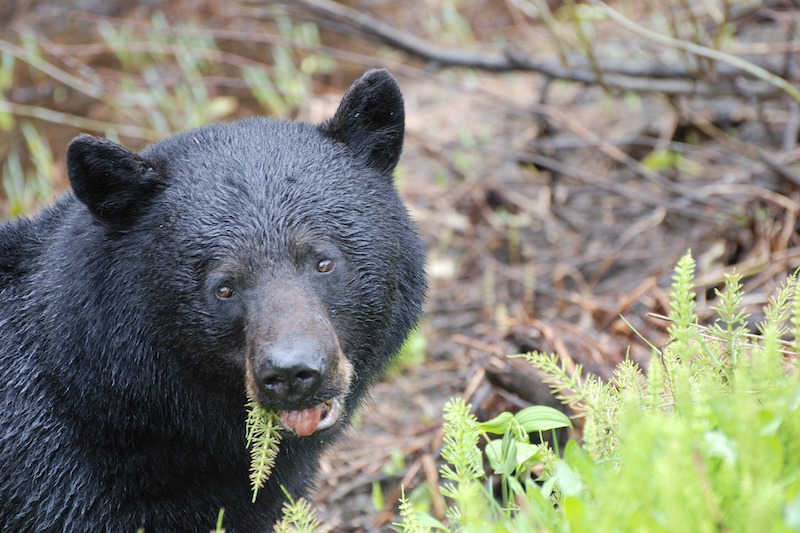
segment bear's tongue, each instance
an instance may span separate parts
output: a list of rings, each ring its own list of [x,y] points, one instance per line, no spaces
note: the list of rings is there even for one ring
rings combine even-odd
[[[313,434],[319,429],[324,429],[334,424],[338,418],[337,402],[335,400],[322,403],[314,407],[300,410],[285,410],[280,412],[280,417],[285,428],[293,430],[299,436],[308,436]]]

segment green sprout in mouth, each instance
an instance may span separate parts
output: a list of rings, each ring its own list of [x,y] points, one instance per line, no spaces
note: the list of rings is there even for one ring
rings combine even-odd
[[[281,439],[280,431],[282,427],[280,419],[277,413],[268,410],[251,400],[246,404],[248,412],[246,422],[246,445],[251,453],[251,464],[250,479],[253,492],[252,502],[255,503],[258,491],[264,487],[273,469],[279,450]]]

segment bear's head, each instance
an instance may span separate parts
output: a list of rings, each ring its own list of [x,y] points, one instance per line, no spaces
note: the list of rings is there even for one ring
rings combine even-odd
[[[109,265],[125,265],[125,275],[110,280],[115,295],[127,297],[141,307],[137,326],[160,358],[173,362],[197,388],[242,397],[245,391],[263,406],[281,413],[285,424],[301,435],[318,434],[347,417],[373,380],[381,373],[420,317],[425,287],[423,247],[393,183],[393,172],[402,151],[404,127],[403,100],[396,82],[386,71],[369,71],[349,89],[332,119],[318,126],[257,118],[208,126],[168,138],[137,154],[110,141],[82,134],[69,145],[67,156],[69,176],[75,195],[83,205],[89,228]]]

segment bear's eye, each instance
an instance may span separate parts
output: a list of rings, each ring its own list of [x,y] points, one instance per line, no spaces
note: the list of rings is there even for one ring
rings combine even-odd
[[[326,273],[332,271],[334,267],[334,263],[333,260],[328,259],[324,259],[318,262],[317,268],[318,272],[322,273]]]
[[[232,288],[226,285],[222,285],[216,289],[215,293],[218,298],[224,300],[230,299],[233,296],[234,292]]]

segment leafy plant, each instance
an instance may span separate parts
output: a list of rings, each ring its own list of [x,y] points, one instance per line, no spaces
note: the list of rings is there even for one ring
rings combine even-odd
[[[800,281],[795,273],[771,296],[757,335],[747,333],[741,278],[737,273],[727,276],[724,289],[717,291],[718,322],[708,327],[697,324],[692,282],[696,265],[688,252],[676,266],[671,293],[670,332],[672,339],[663,349],[655,349],[648,369],[643,370],[629,360],[620,364],[608,384],[593,376],[584,376],[580,367],[570,374],[554,355],[524,354],[565,403],[584,419],[583,442],[568,441],[562,458],[545,445],[531,445],[524,434],[563,422],[554,412],[529,410],[513,415],[506,413],[480,425],[462,400],[451,401],[446,410],[443,478],[450,480],[440,492],[452,500],[445,525],[410,507],[409,500],[401,500],[399,531],[526,531],[541,530],[571,532],[640,531],[800,531],[800,375],[796,350],[800,336]],[[506,489],[499,504],[493,493],[479,484],[489,479],[483,471],[477,435],[502,431],[503,438],[488,441],[485,456]],[[533,465],[542,468],[537,480],[531,474]]]
[[[557,440],[555,429],[573,427],[570,419],[562,412],[546,406],[530,406],[513,415],[506,412],[491,420],[478,425],[487,441],[484,452],[495,474],[501,476],[502,503],[507,507],[511,502],[510,493],[519,491],[521,487],[533,481],[532,469],[538,465],[542,465],[546,471],[552,470],[557,454]],[[555,453],[548,445],[530,443],[529,433],[538,433],[540,443],[544,442],[544,431],[552,431],[552,441],[556,447]],[[502,438],[492,439],[487,434],[502,435]]]
[[[328,74],[334,70],[335,62],[327,56],[308,51],[319,46],[321,42],[319,33],[315,24],[307,22],[296,23],[286,16],[277,16],[276,21],[279,32],[291,44],[274,46],[272,50],[273,68],[265,69],[260,66],[246,66],[242,68],[241,73],[252,94],[263,108],[272,115],[287,118],[292,112],[306,103],[313,93],[311,77],[318,74]]]
[[[471,412],[471,406],[459,398],[452,398],[444,408],[444,440],[441,455],[445,463],[441,468],[441,476],[445,481],[438,491],[452,502],[447,511],[447,526],[428,514],[415,509],[404,493],[400,503],[401,522],[395,524],[400,531],[407,533],[436,530],[451,531],[491,531],[494,524],[518,523],[524,532],[526,521],[514,501],[525,501],[540,508],[547,509],[554,516],[554,510],[545,493],[553,487],[539,487],[531,475],[531,468],[542,464],[545,471],[551,470],[557,456],[546,443],[532,445],[528,435],[570,426],[572,422],[562,413],[546,406],[534,406],[523,410],[516,414],[504,413],[489,421],[480,424]],[[484,457],[479,446],[481,439],[486,442],[485,455],[493,470],[491,475],[484,470]],[[492,486],[495,476],[499,476],[502,497],[500,501],[495,498]],[[489,435],[503,435],[498,440]]]
[[[283,518],[274,526],[273,531],[277,533],[324,533],[324,530],[320,529],[321,524],[309,502],[302,498],[296,500],[284,489],[288,502],[284,504],[283,511]]]
[[[32,164],[28,169],[23,164],[21,154],[22,150],[16,148],[12,150],[3,165],[2,184],[2,190],[9,203],[7,215],[14,216],[33,211],[35,207],[43,204],[52,197],[54,189],[53,179],[56,175],[54,159],[48,141],[36,129],[30,122],[22,122],[21,129],[23,134],[25,151],[29,154]]]

